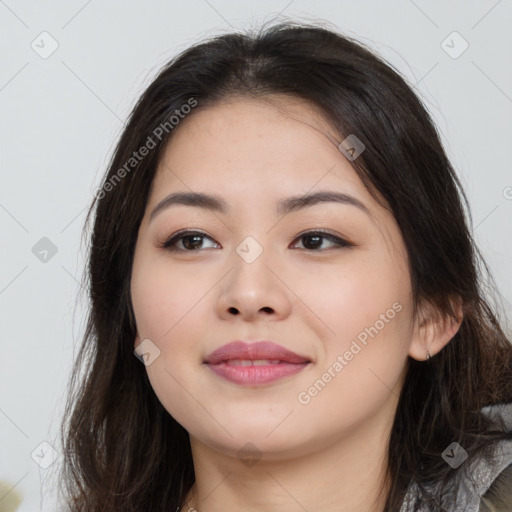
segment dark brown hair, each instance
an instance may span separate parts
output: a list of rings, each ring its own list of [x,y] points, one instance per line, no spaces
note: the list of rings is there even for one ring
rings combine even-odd
[[[464,314],[460,329],[448,345],[428,362],[409,361],[389,443],[389,488],[385,511],[397,512],[409,485],[418,485],[417,501],[431,504],[433,510],[441,510],[442,485],[432,494],[430,484],[450,482],[455,472],[441,457],[443,450],[455,440],[469,453],[468,464],[500,438],[512,438],[512,434],[496,429],[481,411],[484,406],[512,401],[512,348],[485,297],[484,271],[490,274],[472,239],[465,210],[469,205],[455,172],[447,158],[434,125],[424,106],[399,73],[359,42],[320,26],[283,22],[252,33],[233,33],[212,38],[187,49],[164,67],[136,104],[117,146],[102,187],[91,205],[86,224],[95,213],[89,253],[87,283],[91,305],[83,342],[76,361],[62,431],[65,454],[63,480],[70,511],[174,511],[195,481],[188,434],[163,407],[152,390],[144,365],[132,354],[136,330],[130,295],[131,269],[138,230],[162,150],[176,126],[169,119],[184,112],[183,106],[195,102],[199,110],[235,96],[261,98],[278,93],[306,99],[322,113],[342,139],[353,133],[365,144],[365,150],[351,165],[371,192],[377,191],[398,222],[408,251],[415,308],[422,303],[433,304],[440,315],[456,317],[453,300],[461,302]],[[141,147],[150,145],[154,146],[142,159],[130,160]]]

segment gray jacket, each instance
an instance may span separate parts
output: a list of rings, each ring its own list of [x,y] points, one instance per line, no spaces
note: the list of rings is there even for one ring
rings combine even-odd
[[[504,440],[495,443],[494,456],[490,458],[481,457],[468,466],[462,462],[452,482],[451,500],[456,495],[455,507],[444,506],[445,510],[452,512],[512,512],[512,440]],[[512,403],[485,408],[483,412],[491,417],[500,416],[505,420],[507,430],[512,431]],[[416,494],[415,486],[413,484],[409,489],[399,512],[439,512],[426,508],[414,509],[413,505]],[[457,455],[457,447],[447,453],[453,457]]]

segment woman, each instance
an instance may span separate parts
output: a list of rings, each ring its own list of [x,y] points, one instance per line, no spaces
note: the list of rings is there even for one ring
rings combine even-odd
[[[357,42],[316,25],[282,24],[252,34],[229,34],[195,45],[170,62],[147,89],[134,109],[89,214],[95,213],[89,264],[91,311],[76,369],[90,365],[82,380],[75,379],[62,434],[66,449],[65,490],[70,511],[184,510],[314,511],[510,510],[510,502],[500,490],[511,482],[512,426],[506,416],[512,398],[512,348],[482,293],[478,252],[471,237],[461,200],[467,201],[427,112],[405,81],[388,65]]]

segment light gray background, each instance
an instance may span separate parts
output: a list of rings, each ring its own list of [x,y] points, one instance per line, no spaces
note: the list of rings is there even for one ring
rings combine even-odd
[[[54,510],[51,479],[59,461],[43,470],[30,456],[43,440],[60,450],[56,437],[74,349],[82,332],[86,301],[75,304],[84,263],[81,233],[86,208],[104,170],[114,143],[135,100],[162,64],[181,50],[204,37],[237,28],[255,26],[276,16],[329,21],[342,31],[370,45],[405,75],[426,103],[441,132],[445,146],[467,190],[472,209],[474,233],[501,290],[510,319],[512,296],[512,177],[510,161],[512,134],[512,4],[510,0],[450,1],[443,0],[351,1],[262,0],[257,2],[225,0],[156,1],[152,2],[81,0],[47,2],[0,0],[0,33],[3,63],[0,67],[1,147],[0,231],[1,236],[0,295],[1,324],[0,395],[0,478],[24,496],[19,511]],[[44,263],[31,250],[42,237],[48,237],[59,251]],[[52,38],[59,44],[55,52],[44,60],[31,46],[41,53],[51,51]],[[456,58],[465,43],[451,32],[457,31],[470,46]]]

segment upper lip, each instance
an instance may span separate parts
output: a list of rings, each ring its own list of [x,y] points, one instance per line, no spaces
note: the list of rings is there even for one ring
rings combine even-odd
[[[207,356],[205,362],[209,364],[218,364],[224,361],[235,360],[279,360],[285,362],[297,364],[311,362],[308,358],[301,356],[282,346],[270,341],[261,341],[249,343],[242,341],[234,341],[220,347]]]

